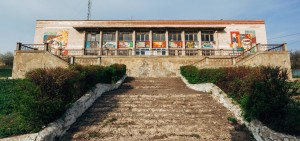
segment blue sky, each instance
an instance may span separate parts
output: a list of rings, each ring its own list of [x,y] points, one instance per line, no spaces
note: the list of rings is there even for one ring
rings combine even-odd
[[[232,0],[211,0],[207,1],[201,0],[92,0],[92,19],[95,20],[132,20],[161,20],[165,19],[170,20],[217,20],[221,19],[228,20],[252,20],[261,19],[266,21],[267,34],[268,38],[268,43],[288,43],[289,50],[300,50],[300,0]],[[1,0],[0,5],[0,53],[15,50],[16,42],[29,43],[33,43],[33,39],[35,31],[35,20],[85,20],[87,16],[87,0],[5,0]]]

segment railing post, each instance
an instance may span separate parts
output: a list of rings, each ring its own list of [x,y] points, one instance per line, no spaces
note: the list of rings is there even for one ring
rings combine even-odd
[[[207,57],[205,57],[205,62],[207,66],[209,63],[209,58]]]
[[[71,56],[70,60],[70,64],[74,64],[74,58],[75,60],[74,56]]]
[[[49,44],[48,43],[44,43],[44,49],[45,51],[49,51]]]
[[[86,49],[84,47],[83,51],[83,55],[86,55]]]
[[[197,49],[198,51],[198,56],[202,56],[202,49]]]
[[[257,45],[256,43],[256,52],[260,52],[262,50],[260,49],[261,47],[259,42]]]
[[[18,42],[17,41],[16,50],[21,50],[22,43]]]
[[[236,57],[232,57],[232,64],[235,65],[236,65]]]
[[[287,47],[287,43],[284,43],[282,46],[282,51],[288,51]]]
[[[132,50],[130,48],[128,51],[128,56],[132,56]]]
[[[224,52],[224,49],[220,49],[220,56],[223,56],[224,55],[223,50]]]

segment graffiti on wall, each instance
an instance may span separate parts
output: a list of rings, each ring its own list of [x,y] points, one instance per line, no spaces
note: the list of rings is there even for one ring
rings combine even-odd
[[[133,48],[133,42],[131,41],[119,41],[119,46],[117,47],[122,48]]]
[[[164,41],[160,42],[153,42],[153,48],[166,48],[166,42]]]
[[[199,42],[189,41],[187,41],[186,44],[186,48],[199,48]]]
[[[56,52],[61,51],[62,56],[63,55],[67,55],[67,49],[66,51],[68,40],[68,31],[63,31],[59,32],[45,32],[44,34],[43,41],[44,43],[48,43],[52,53],[59,54]]]
[[[201,44],[202,48],[213,48],[215,46],[216,42],[214,41],[202,41]]]
[[[241,47],[240,32],[238,31],[232,31],[234,32],[230,32],[230,33],[231,40],[230,47],[234,48]]]
[[[169,47],[172,48],[182,48],[182,42],[180,41],[170,41],[169,43]]]
[[[245,49],[250,49],[252,47],[252,43],[250,38],[248,37],[251,35],[247,34],[240,34],[241,46]]]
[[[150,41],[138,41],[140,42],[136,42],[136,47],[139,48],[150,48]]]
[[[116,49],[116,42],[109,42],[103,41],[103,45],[102,48],[112,49]]]
[[[255,30],[246,30],[245,32],[246,36],[248,33],[249,36],[248,37],[251,41],[252,44],[255,44],[256,42],[256,35]]]

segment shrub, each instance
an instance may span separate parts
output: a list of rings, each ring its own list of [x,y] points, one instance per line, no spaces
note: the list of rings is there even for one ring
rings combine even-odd
[[[277,131],[283,132],[295,135],[300,135],[300,103],[292,100],[290,96],[294,96],[299,89],[294,85],[296,84],[287,82],[288,78],[287,71],[278,67],[256,67],[252,68],[248,67],[223,68],[213,69],[203,69],[199,70],[195,67],[191,66],[183,66],[181,69],[181,74],[191,83],[204,83],[211,82],[216,84],[230,96],[240,104],[243,110],[243,115],[246,120],[258,119],[271,128]]]
[[[200,79],[199,78],[199,70],[194,66],[188,65],[190,66],[181,66],[180,69],[181,73],[188,81],[188,82],[192,84],[199,83]]]

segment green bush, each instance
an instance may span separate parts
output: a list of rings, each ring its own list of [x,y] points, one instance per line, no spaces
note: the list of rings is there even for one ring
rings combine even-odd
[[[300,135],[300,106],[299,102],[295,102],[290,96],[295,95],[295,92],[299,90],[294,83],[287,82],[288,76],[287,71],[278,67],[256,67],[252,68],[248,67],[223,68],[213,69],[203,69],[199,70],[195,67],[189,66],[183,66],[181,69],[181,74],[191,83],[204,83],[211,82],[217,85],[242,106],[244,118],[249,121],[253,119],[257,119],[261,121],[269,127],[274,130],[295,135]]]
[[[121,78],[126,72],[126,65],[115,64],[107,67],[97,66],[86,66],[74,65],[69,68],[50,68],[36,69],[31,71],[26,74],[26,78],[23,80],[0,80],[1,87],[0,88],[0,105],[1,109],[0,114],[0,138],[19,134],[39,131],[44,126],[61,116],[70,105],[84,94],[89,89],[98,83],[110,83],[115,82]]]
[[[200,79],[199,78],[199,70],[194,66],[190,65],[188,66],[181,66],[180,69],[182,76],[183,76],[187,79],[189,83],[194,84],[199,83]]]

